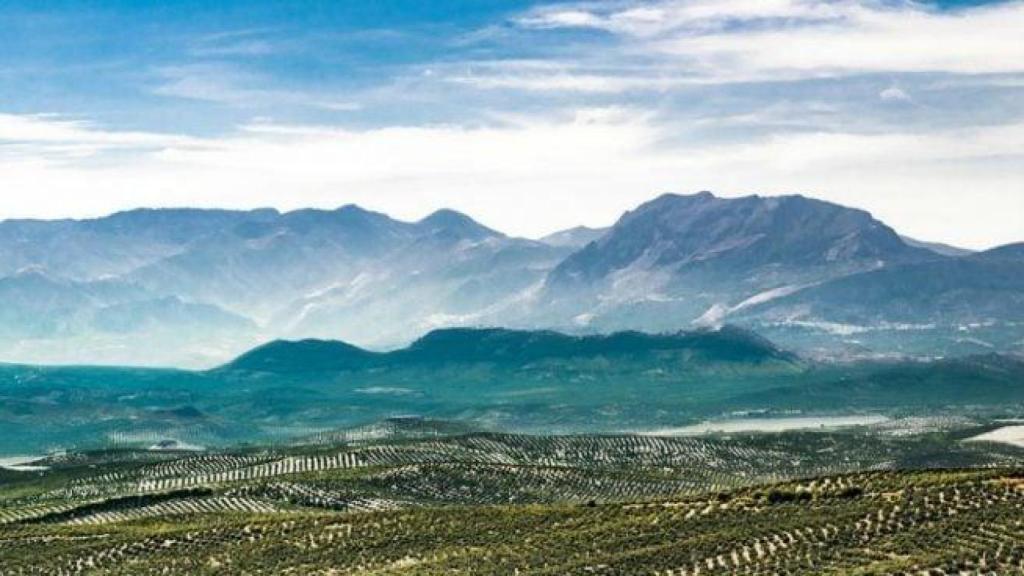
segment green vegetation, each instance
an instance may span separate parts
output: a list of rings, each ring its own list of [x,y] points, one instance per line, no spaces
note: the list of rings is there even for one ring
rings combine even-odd
[[[538,433],[622,433],[677,427],[736,412],[814,416],[880,414],[890,416],[950,414],[992,418],[1024,414],[1024,362],[1015,357],[989,356],[933,361],[897,361],[830,364],[797,359],[750,332],[730,328],[657,336],[631,332],[582,337],[539,331],[450,329],[433,332],[407,348],[389,353],[370,353],[336,341],[272,342],[219,369],[205,372],[84,367],[0,366],[0,455],[41,454],[57,449],[145,448],[169,439],[209,448],[292,442],[297,438],[407,415],[459,421],[479,430]]]
[[[961,426],[857,428],[839,432],[795,432],[678,438],[635,436],[532,436],[464,432],[458,424],[406,419],[315,437],[298,446],[197,453],[119,449],[51,456],[34,464],[48,469],[0,474],[0,574],[553,574],[739,574],[1024,573],[1024,449],[998,444],[960,441],[983,428]]]

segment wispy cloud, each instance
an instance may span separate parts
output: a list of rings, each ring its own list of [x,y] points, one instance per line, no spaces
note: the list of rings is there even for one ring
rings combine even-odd
[[[1019,37],[1024,25],[1024,2],[1014,1],[970,8],[954,12],[941,11],[913,2],[790,0],[658,0],[647,2],[596,4],[581,4],[575,7],[544,7],[522,17],[518,22],[525,28],[602,30],[622,38],[631,50],[641,50],[671,59],[682,73],[696,73],[720,81],[743,81],[883,72],[943,72],[963,74],[1024,72],[1024,46]]]
[[[282,42],[270,39],[267,35],[274,30],[266,28],[254,28],[252,29],[230,30],[217,33],[204,35],[192,41],[188,50],[189,54],[200,57],[231,57],[235,56],[248,57],[265,56],[282,52],[285,46]]]
[[[903,89],[895,85],[891,85],[879,93],[879,97],[884,101],[907,102],[911,102],[912,100],[911,96]]]
[[[243,108],[256,108],[278,106],[296,106],[317,108],[334,111],[355,111],[361,109],[361,104],[332,94],[294,89],[282,89],[271,87],[276,85],[273,79],[224,62],[205,62],[203,63],[160,67],[155,72],[160,81],[152,91],[157,95],[218,103]]]
[[[447,82],[483,90],[520,90],[532,92],[573,92],[603,94],[618,94],[630,92],[663,91],[700,81],[667,71],[647,67],[620,67],[614,68],[590,66],[584,63],[570,61],[534,60],[505,60],[500,61],[467,62],[444,68],[441,78]]]
[[[58,115],[17,115],[0,113],[0,159],[22,158],[48,162],[95,156],[103,152],[120,151],[138,151],[156,150],[167,147],[187,147],[199,144],[200,140],[189,136],[131,131],[110,131],[86,120],[66,118]]]
[[[786,25],[836,21],[843,14],[836,3],[816,1],[784,0],[652,0],[646,1],[581,2],[575,6],[543,6],[518,19],[523,26],[545,28],[593,28],[628,36],[652,38],[668,34],[716,32],[741,26],[768,25]]]
[[[158,95],[239,105],[256,103],[274,95],[274,91],[247,87],[258,83],[256,75],[241,72],[237,68],[217,63],[203,63],[161,67],[155,71],[162,81],[152,91]]]
[[[221,43],[214,45],[203,44],[193,47],[190,51],[191,54],[198,56],[227,57],[225,56],[263,56],[276,53],[278,48],[272,43],[266,40],[252,39],[248,39],[229,43]]]

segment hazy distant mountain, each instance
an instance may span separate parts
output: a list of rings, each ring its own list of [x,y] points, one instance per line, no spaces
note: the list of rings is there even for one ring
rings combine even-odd
[[[522,312],[536,321],[584,331],[621,329],[672,330],[687,324],[711,326],[732,322],[749,326],[788,346],[828,355],[939,355],[1024,350],[1024,276],[1019,255],[1023,250],[1012,246],[977,254],[944,255],[955,251],[939,246],[906,243],[896,232],[866,212],[799,196],[718,198],[707,192],[688,196],[664,195],[625,214],[611,229],[561,262],[546,280],[537,310]]]
[[[552,271],[545,284],[546,315],[564,323],[606,329],[625,327],[663,330],[697,321],[714,326],[722,313],[751,299],[769,299],[816,282],[901,263],[924,261],[941,257],[932,252],[906,245],[894,231],[865,212],[799,196],[720,198],[706,192],[694,195],[664,195],[627,213],[603,236],[570,256]]]
[[[77,316],[95,301],[88,286],[66,281],[58,281],[37,270],[25,270],[10,276],[0,279],[0,298],[4,302],[0,309],[0,330],[5,336],[26,338],[54,336],[69,332],[78,320]]]
[[[452,211],[441,211],[408,226],[409,237],[397,247],[362,265],[355,274],[340,277],[324,288],[307,292],[278,313],[272,321],[283,328],[283,334],[293,337],[310,336],[345,339],[363,344],[396,346],[404,344],[434,328],[448,326],[477,325],[519,299],[542,281],[547,272],[571,251],[528,240],[508,237],[478,224],[466,216]]]
[[[1024,350],[1024,245],[1017,244],[960,257],[897,265],[827,281],[768,301],[755,303],[729,316],[730,321],[746,323],[788,342],[787,331],[815,331],[829,333],[848,343],[872,345],[875,351],[914,354],[941,354],[974,353],[996,350]]]
[[[476,242],[491,238],[505,238],[504,234],[484,226],[462,213],[448,209],[441,209],[424,218],[415,224],[418,232],[426,237],[439,241],[461,242],[466,241]]]
[[[507,236],[453,210],[441,210],[412,223],[350,205],[334,210],[136,210],[94,220],[0,221],[0,361],[212,365],[258,343],[279,338],[340,339],[375,348],[403,346],[437,327],[468,326],[551,328],[580,333],[631,329],[660,332],[737,322],[764,332],[785,345],[830,354],[940,354],[1024,349],[1018,246],[953,257],[954,249],[906,240],[866,212],[799,196],[721,198],[707,193],[661,196],[626,213],[610,229],[572,228],[535,241]]]
[[[944,322],[977,323],[995,319],[1003,320],[1024,321],[1024,255],[998,257],[999,252],[1010,252],[1004,248],[962,257],[898,265],[832,280],[778,299],[749,307],[748,313],[757,313],[767,309],[784,316],[797,309],[802,313],[841,323],[859,323],[865,320],[903,323]]]
[[[0,222],[0,276],[9,276],[29,266],[63,278],[86,281],[122,275],[150,263],[175,255],[218,231],[244,222],[276,217],[277,212],[272,210],[245,212],[213,210],[175,209],[147,210],[121,212],[101,219],[44,221],[34,220],[11,220]]]
[[[666,270],[676,275],[691,271],[747,274],[766,266],[799,269],[827,267],[874,267],[879,264],[925,259],[925,253],[904,243],[894,231],[865,212],[799,196],[767,197],[752,196],[735,199],[718,198],[707,192],[689,196],[668,194],[651,201],[624,215],[607,234],[565,260],[551,274],[552,283],[592,282],[602,280],[628,269]]]
[[[976,251],[938,242],[929,242],[917,240],[906,236],[901,236],[901,239],[908,245],[913,247],[926,249],[940,255],[954,257],[970,255]]]
[[[1007,262],[1016,262],[1024,259],[1024,242],[1019,242],[1005,245],[990,249],[982,252],[976,253],[976,259],[981,261],[994,262],[1004,261]]]
[[[214,305],[186,302],[175,296],[168,296],[157,298],[122,302],[97,309],[93,315],[91,326],[100,332],[115,333],[134,333],[146,330],[164,331],[168,332],[179,331],[183,333],[198,332],[208,334],[212,331],[248,331],[255,328],[252,322],[246,318],[226,311]]]
[[[541,238],[540,242],[554,246],[560,247],[581,248],[603,236],[610,228],[591,228],[584,226],[576,227],[556,232]]]
[[[0,290],[10,304],[0,333],[0,359],[42,362],[87,361],[93,353],[95,361],[134,364],[168,363],[203,364],[274,336],[348,338],[364,344],[400,345],[435,327],[468,323],[535,284],[572,249],[502,235],[453,210],[441,210],[417,222],[403,222],[350,205],[332,211],[304,210],[286,213],[271,211],[137,210],[95,220],[46,222],[0,222]],[[164,339],[177,330],[176,346]],[[181,357],[168,356],[178,346]]]

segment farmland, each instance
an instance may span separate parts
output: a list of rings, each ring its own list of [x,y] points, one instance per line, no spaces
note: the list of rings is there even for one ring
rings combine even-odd
[[[465,431],[448,422],[401,419],[363,428],[318,435],[286,447],[243,446],[217,451],[114,449],[50,455],[23,471],[0,470],[0,572],[6,574],[347,574],[502,574],[631,573],[664,575],[814,573],[1011,573],[1024,571],[1024,449],[1007,444],[964,440],[995,426],[958,423],[889,422],[840,430],[667,437],[631,435],[536,436]]]

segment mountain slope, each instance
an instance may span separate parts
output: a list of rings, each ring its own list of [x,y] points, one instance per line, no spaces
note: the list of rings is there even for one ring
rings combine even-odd
[[[802,308],[806,314],[837,322],[887,321],[908,323],[925,321],[978,322],[993,318],[1024,320],[1024,258],[1000,257],[996,254],[986,252],[963,257],[895,266],[840,278],[751,308],[751,313],[758,313],[762,308],[780,311]]]
[[[687,196],[665,194],[625,214],[607,233],[565,259],[547,277],[535,318],[593,330],[635,329],[662,330],[693,324],[719,325],[721,311],[787,294],[805,286],[864,271],[903,263],[920,262],[944,258],[934,252],[906,245],[892,229],[862,211],[799,196],[723,198],[704,192]]]
[[[100,219],[47,221],[31,220],[14,220],[0,221],[0,276],[7,276],[27,267],[35,267],[49,274],[76,281],[90,281],[126,274],[133,270],[179,253],[217,231],[250,221],[261,221],[277,217],[278,213],[272,210],[237,211],[185,209],[142,209],[117,213]]]
[[[0,292],[7,306],[0,314],[0,358],[43,363],[82,361],[120,364],[206,366],[220,363],[258,342],[276,339],[339,339],[374,348],[400,347],[439,327],[494,326],[586,333],[632,330],[673,333],[685,328],[742,323],[788,346],[811,352],[869,355],[892,353],[929,355],[1024,350],[1024,325],[1020,324],[1019,245],[960,257],[943,256],[944,249],[911,245],[866,212],[799,196],[724,198],[704,193],[686,196],[667,194],[635,208],[608,229],[573,228],[537,241],[510,237],[449,209],[410,223],[351,205],[334,210],[135,210],[93,220],[0,221]],[[933,324],[967,332],[936,335],[919,327]]]
[[[919,240],[905,236],[901,236],[901,239],[910,246],[929,250],[943,256],[956,257],[970,255],[976,251],[972,250],[937,242],[928,242]]]
[[[820,366],[805,376],[804,382],[750,393],[730,400],[732,406],[750,405],[771,410],[850,410],[888,406],[927,406],[938,409],[954,406],[997,406],[1017,403],[1024,395],[1024,361],[1018,358],[990,354],[923,362],[872,362],[843,366]]]
[[[1024,321],[1024,246],[1017,244],[960,257],[899,265],[836,279],[761,303],[757,303],[729,317],[730,321],[745,323],[763,329],[773,325],[772,337],[786,339],[782,330],[787,326],[843,331],[863,345],[869,345],[876,349],[914,353],[926,344],[933,354],[953,354],[997,349],[1012,350],[1021,346],[1021,327]],[[892,331],[903,331],[902,342],[893,342]],[[914,339],[923,341],[920,346],[913,344]]]
[[[777,348],[768,341],[748,331],[727,327],[716,331],[703,330],[670,334],[649,334],[637,332],[622,332],[605,335],[574,336],[551,331],[452,328],[432,331],[405,348],[386,353],[374,353],[343,342],[318,340],[276,341],[249,351],[220,369],[282,373],[353,370],[374,368],[461,363],[492,363],[513,367],[547,359],[571,361],[575,359],[631,357],[652,360],[652,356],[664,352],[680,355],[695,363],[737,363],[796,362],[796,357]]]
[[[578,249],[583,247],[592,242],[597,240],[607,232],[610,228],[591,228],[583,226],[576,227],[556,232],[543,237],[538,241],[552,246],[563,247],[568,247]]]
[[[889,262],[922,259],[926,254],[905,244],[895,232],[865,212],[799,196],[767,197],[751,196],[734,199],[718,198],[707,192],[687,196],[667,194],[653,200],[624,215],[605,236],[568,258],[552,272],[552,283],[603,279],[616,272],[634,266],[666,268],[677,274],[690,269],[709,269],[732,271],[771,265],[807,267],[850,264],[858,267],[878,261]]]
[[[246,352],[228,364],[222,369],[261,372],[295,373],[314,372],[343,371],[366,368],[371,365],[378,355],[343,342],[311,339],[297,341],[274,341]]]
[[[537,282],[570,251],[523,239],[510,238],[452,210],[440,210],[417,222],[405,222],[351,205],[334,210],[273,211],[137,210],[94,220],[45,222],[0,221],[0,290],[13,305],[0,332],[0,357],[40,362],[81,361],[95,353],[95,361],[140,364],[164,364],[175,348],[165,345],[167,332],[179,330],[178,338],[216,356],[238,353],[239,347],[277,336],[347,338],[366,344],[398,344],[408,342],[435,327],[469,322],[507,299],[514,299]],[[210,359],[184,352],[171,363],[187,366]],[[122,287],[100,299],[95,293],[100,286]],[[25,356],[29,338],[37,340]],[[34,284],[27,272],[41,275]]]
[[[361,267],[357,274],[295,300],[273,320],[286,328],[281,334],[288,337],[340,338],[368,345],[392,347],[405,344],[435,328],[491,323],[507,306],[520,300],[542,281],[545,274],[567,254],[568,250],[518,238],[511,238],[479,228],[423,226],[421,221],[418,235],[397,249]]]

